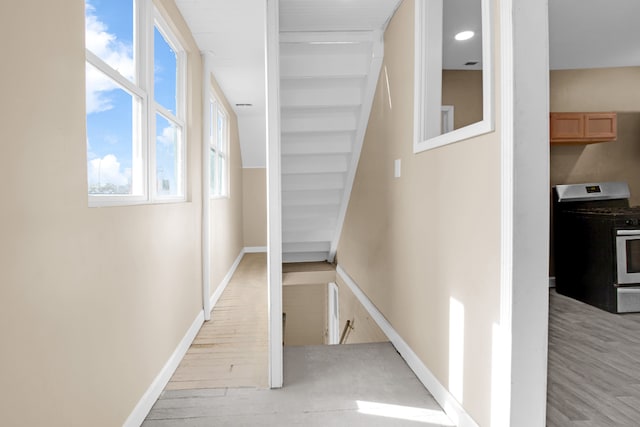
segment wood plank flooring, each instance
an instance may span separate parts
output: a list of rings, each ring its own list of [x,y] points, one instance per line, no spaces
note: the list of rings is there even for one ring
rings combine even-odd
[[[550,294],[549,349],[547,408],[547,427],[640,427],[640,314],[612,314],[563,296],[552,290]]]
[[[238,387],[253,387],[264,388],[268,387],[268,332],[267,295],[267,273],[266,254],[246,254],[213,311],[211,321],[205,323],[167,386],[164,390],[177,390]]]

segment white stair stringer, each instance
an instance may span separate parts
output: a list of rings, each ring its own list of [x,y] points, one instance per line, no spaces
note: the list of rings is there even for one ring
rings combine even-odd
[[[382,30],[369,31],[285,32],[280,33],[282,197],[283,262],[333,261],[343,225],[383,59]]]

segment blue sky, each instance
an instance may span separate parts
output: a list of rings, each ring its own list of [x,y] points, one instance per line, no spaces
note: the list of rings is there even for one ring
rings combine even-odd
[[[100,72],[87,64],[87,143],[89,186],[110,183],[126,186],[131,177],[132,159],[132,126],[131,112],[137,100]],[[86,47],[126,77],[133,81],[134,77],[133,44],[133,0],[86,0]],[[156,28],[154,34],[154,88],[156,101],[172,112],[176,112],[176,55]],[[156,160],[158,164],[159,194],[175,194],[176,189],[175,170],[175,129],[162,115],[156,115],[156,131],[157,138]],[[164,189],[170,187],[168,191],[162,191],[164,179]]]

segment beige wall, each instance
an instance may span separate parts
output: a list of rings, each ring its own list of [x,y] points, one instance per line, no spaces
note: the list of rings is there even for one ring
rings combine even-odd
[[[327,297],[328,291],[326,283],[320,284],[288,285],[283,287],[283,311],[286,315],[284,342],[288,346],[311,345],[320,345],[325,344],[327,321]]]
[[[550,72],[550,108],[551,112],[584,111],[588,112],[599,111],[640,111],[640,67],[622,67],[618,68],[587,69],[579,70],[555,70]]]
[[[88,209],[86,179],[84,5],[82,0],[55,2],[29,1],[3,2],[0,8],[0,36],[6,41],[0,86],[4,101],[0,107],[3,125],[0,177],[4,185],[0,215],[0,332],[2,350],[0,354],[0,412],[3,426],[118,426],[124,422],[192,324],[202,306],[201,283],[201,62],[198,50],[171,0],[162,0],[188,45],[189,83],[187,169],[189,202],[183,203]],[[241,186],[234,190],[241,200]]]
[[[345,335],[344,343],[349,344],[379,342],[387,342],[389,340],[377,324],[370,316],[364,307],[338,274],[335,280],[339,290],[338,294],[339,296],[338,302],[339,310],[340,334],[342,337],[347,320],[350,320],[350,327]]]
[[[267,246],[267,215],[266,172],[266,168],[245,168],[243,171],[243,205],[244,245],[247,247],[263,247]]]
[[[490,426],[492,353],[492,328],[499,319],[500,293],[500,140],[498,132],[417,154],[412,153],[413,133],[414,1],[404,1],[385,34],[385,66],[389,75],[389,88],[384,79],[380,79],[338,252],[338,262],[359,285],[442,384],[450,389],[466,410],[481,426]],[[449,352],[450,336],[463,343],[462,366],[453,362],[460,356],[459,351]],[[402,178],[393,179],[394,159],[402,159]],[[450,375],[462,375],[462,394],[456,384],[450,383]]]
[[[550,149],[550,185],[600,181],[625,181],[629,183],[631,194],[631,205],[640,205],[640,125],[640,115],[630,112],[640,112],[640,67],[569,70],[555,70],[550,72],[550,108],[552,112],[591,111],[618,111],[618,141],[585,145],[552,145]],[[553,255],[553,236],[551,236],[550,276],[554,274]]]
[[[458,129],[482,120],[483,116],[482,72],[477,70],[443,70],[442,77],[442,105],[454,105],[454,129]]]
[[[236,115],[224,96],[213,75],[210,81],[218,99],[222,102],[229,117],[230,136],[229,159],[229,196],[222,198],[212,198],[210,207],[211,229],[211,295],[215,292],[229,271],[244,246],[243,225],[243,173],[239,139],[238,122]]]

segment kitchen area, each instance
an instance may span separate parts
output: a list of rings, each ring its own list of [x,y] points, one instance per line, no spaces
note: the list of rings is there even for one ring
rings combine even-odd
[[[640,255],[635,242],[640,242],[640,236],[634,237],[634,231],[639,230],[640,208],[627,208],[640,205],[640,67],[636,65],[608,67],[553,69],[553,44],[551,44],[550,99],[551,122],[550,169],[551,224],[550,241],[550,296],[547,427],[592,426],[637,426],[640,419],[640,292],[639,280],[633,273]],[[568,131],[580,121],[586,127],[591,116],[601,120],[595,126],[599,132],[606,131],[606,122],[615,126],[613,136],[595,137],[597,141],[572,137],[558,138],[557,131]],[[581,113],[577,116],[563,115],[554,118],[554,113]]]

